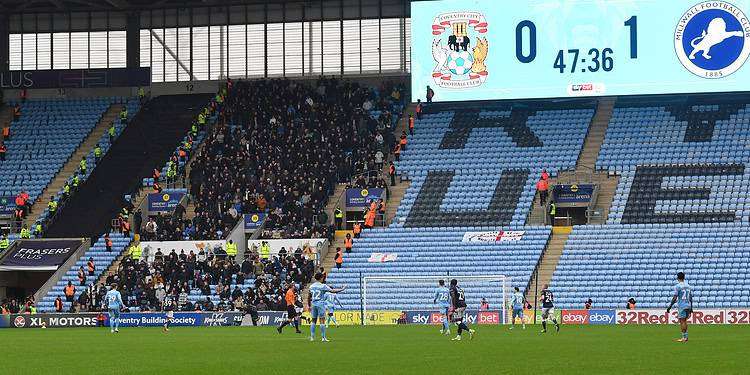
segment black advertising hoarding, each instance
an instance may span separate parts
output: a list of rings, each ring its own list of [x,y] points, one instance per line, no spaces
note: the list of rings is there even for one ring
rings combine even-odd
[[[64,314],[10,314],[0,316],[0,328],[43,328],[41,327],[52,328],[81,327],[95,327],[97,323],[97,313],[66,313]]]
[[[83,242],[79,239],[66,239],[64,240],[19,240],[17,246],[8,254],[5,257],[0,265],[0,271],[55,271],[70,257]]]
[[[23,89],[80,88],[132,87],[150,85],[151,72],[150,68],[113,68],[109,69],[82,69],[60,70],[14,71],[6,71],[0,72],[0,89]]]

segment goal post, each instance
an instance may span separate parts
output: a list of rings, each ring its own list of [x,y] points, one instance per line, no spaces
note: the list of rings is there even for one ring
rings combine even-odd
[[[377,311],[431,311],[438,312],[440,308],[433,302],[439,280],[444,280],[446,287],[450,287],[450,280],[455,279],[464,291],[468,310],[473,311],[479,310],[482,298],[488,302],[490,311],[500,311],[500,324],[506,324],[510,320],[508,305],[512,291],[512,279],[504,275],[426,275],[424,276],[363,276],[361,286],[361,300],[363,319],[363,324],[367,325],[368,312]]]

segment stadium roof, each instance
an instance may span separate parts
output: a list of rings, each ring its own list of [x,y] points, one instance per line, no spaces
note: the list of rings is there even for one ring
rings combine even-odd
[[[309,1],[271,0],[156,0],[94,0],[90,1],[82,0],[0,0],[0,12],[5,13],[67,12],[88,11],[117,11],[142,10],[168,8],[181,8],[215,6],[224,6],[248,4],[296,2],[307,2]]]

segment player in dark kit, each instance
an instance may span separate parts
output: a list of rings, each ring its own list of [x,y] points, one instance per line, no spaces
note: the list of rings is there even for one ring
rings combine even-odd
[[[542,291],[539,299],[542,303],[542,324],[543,328],[542,333],[546,333],[547,329],[547,321],[551,320],[555,326],[556,331],[559,332],[560,327],[555,317],[554,306],[554,296],[548,288],[548,284],[545,284]]]
[[[462,331],[468,331],[471,339],[472,339],[476,330],[469,329],[464,320],[464,315],[467,305],[466,305],[464,292],[462,288],[458,287],[456,279],[452,279],[450,283],[450,292],[452,308],[452,321],[457,324],[458,327],[457,336],[451,340],[460,341],[462,338]]]
[[[163,309],[165,312],[166,318],[165,322],[163,326],[163,332],[165,333],[169,332],[169,327],[172,322],[174,318],[175,303],[174,302],[172,296],[167,296],[164,300],[163,305]]]

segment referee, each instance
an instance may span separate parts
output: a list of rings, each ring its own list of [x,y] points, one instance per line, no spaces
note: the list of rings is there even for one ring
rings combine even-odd
[[[287,288],[285,295],[285,300],[287,311],[287,318],[277,329],[280,335],[284,327],[290,324],[293,324],[297,333],[302,333],[299,329],[299,321],[296,319],[297,315],[297,310],[295,304],[296,300],[297,300],[295,284],[294,283],[290,283]]]

